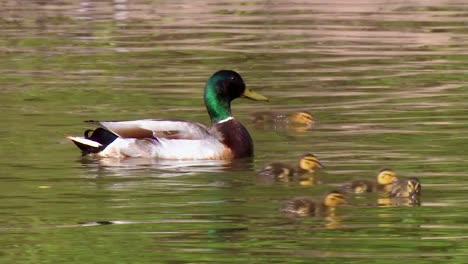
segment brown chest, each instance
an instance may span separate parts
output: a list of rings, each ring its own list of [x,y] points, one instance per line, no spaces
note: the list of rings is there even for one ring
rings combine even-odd
[[[232,151],[234,158],[240,158],[253,156],[253,142],[251,137],[246,128],[238,121],[234,119],[224,122],[215,124],[213,127],[220,138],[221,142],[225,145]]]

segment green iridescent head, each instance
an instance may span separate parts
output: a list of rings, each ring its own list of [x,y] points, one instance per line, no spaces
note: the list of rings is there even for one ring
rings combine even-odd
[[[260,101],[268,101],[268,99],[262,95],[258,94],[247,88],[241,76],[236,72],[229,70],[220,70],[212,75],[208,80],[205,87],[204,98],[205,104],[213,124],[232,116],[230,104],[232,100],[242,97]]]

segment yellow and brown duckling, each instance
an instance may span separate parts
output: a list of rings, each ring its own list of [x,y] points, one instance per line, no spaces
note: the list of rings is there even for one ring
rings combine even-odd
[[[326,215],[335,211],[337,206],[348,203],[346,199],[342,193],[338,191],[332,191],[325,195],[322,201],[318,202],[306,197],[299,197],[293,198],[285,202],[281,206],[280,211],[292,216],[313,216]]]
[[[311,113],[306,111],[296,111],[285,114],[283,113],[277,113],[269,111],[259,111],[252,114],[253,117],[252,122],[258,126],[264,126],[269,125],[275,128],[290,128],[295,130],[300,131],[310,130],[313,126],[315,124],[315,120]]]
[[[391,186],[390,197],[395,198],[399,197],[404,198],[416,198],[420,196],[422,187],[419,179],[415,177],[410,177],[412,178],[404,179],[399,179],[393,182]]]
[[[348,193],[358,193],[375,192],[380,191],[388,193],[392,191],[392,184],[398,180],[396,173],[392,169],[388,168],[382,168],[378,173],[375,181],[363,179],[358,179],[351,182],[342,186],[341,190]]]
[[[378,201],[379,206],[399,206],[403,205],[410,206],[418,206],[422,203],[420,199],[422,186],[418,178],[413,177],[406,179],[401,179],[395,180],[392,184],[392,189],[388,195],[389,196],[379,198]]]
[[[315,155],[310,153],[306,153],[300,157],[299,161],[296,167],[282,162],[274,162],[269,164],[263,168],[258,172],[259,175],[268,177],[271,180],[282,182],[291,182],[296,181],[303,182],[310,181],[314,174],[317,169],[323,168],[323,166]],[[311,185],[309,182],[306,186],[307,185]]]

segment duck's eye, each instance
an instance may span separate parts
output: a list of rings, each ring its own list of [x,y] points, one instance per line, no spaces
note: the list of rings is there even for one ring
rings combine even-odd
[[[229,79],[232,81],[236,80],[236,77],[235,76],[231,76]]]

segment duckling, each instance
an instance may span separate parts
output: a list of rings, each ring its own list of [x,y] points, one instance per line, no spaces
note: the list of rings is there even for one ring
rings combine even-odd
[[[388,193],[392,190],[392,183],[397,180],[397,175],[392,169],[388,168],[382,168],[378,173],[375,181],[368,180],[362,179],[355,180],[341,187],[342,191],[350,193],[358,193],[373,192],[380,191]]]
[[[281,162],[274,162],[269,164],[260,170],[258,174],[262,176],[266,176],[271,179],[276,181],[283,182],[291,182],[296,180],[303,181],[310,181],[313,177],[314,172],[318,169],[323,168],[323,166],[315,155],[310,153],[306,153],[300,157],[297,167],[292,166],[288,164]]]
[[[306,153],[300,157],[299,162],[298,168],[298,172],[302,174],[307,173],[313,173],[318,169],[324,168],[323,167],[323,165],[315,155],[311,153]]]
[[[297,112],[292,112],[288,114],[288,124],[295,126],[300,126],[311,127],[315,124],[315,120],[311,113],[306,111],[299,111]]]
[[[259,111],[252,114],[253,117],[252,122],[258,126],[272,125],[275,129],[278,128],[290,128],[297,131],[310,130],[313,126],[315,124],[315,120],[311,113],[306,111],[296,111],[288,113],[289,114],[276,113],[268,111]]]
[[[390,197],[397,198],[395,197],[410,198],[416,198],[420,196],[422,187],[419,179],[415,177],[410,177],[412,178],[405,179],[401,179],[394,181],[391,185]]]
[[[299,161],[299,165],[297,170],[296,177],[300,185],[307,186],[312,186],[317,184],[316,173],[315,173],[318,169],[322,169],[323,167],[322,163],[320,162],[316,156],[310,153],[309,153],[302,155]]]
[[[258,172],[258,175],[263,176],[267,176],[269,179],[274,180],[280,182],[289,182],[293,181],[293,177],[295,174],[295,168],[292,166],[288,164],[281,162],[274,162],[269,164],[263,168]]]
[[[342,204],[346,204],[347,200],[340,191],[331,191],[324,197],[321,203],[310,199],[306,197],[297,197],[287,201],[282,204],[280,210],[285,213],[295,216],[302,216],[300,217],[309,216],[326,215],[335,211],[336,207]]]
[[[392,189],[388,196],[379,198],[378,201],[379,206],[399,206],[403,205],[408,206],[419,206],[421,203],[420,199],[422,187],[420,182],[418,178],[413,177],[406,179],[399,179],[394,181],[391,185]]]

